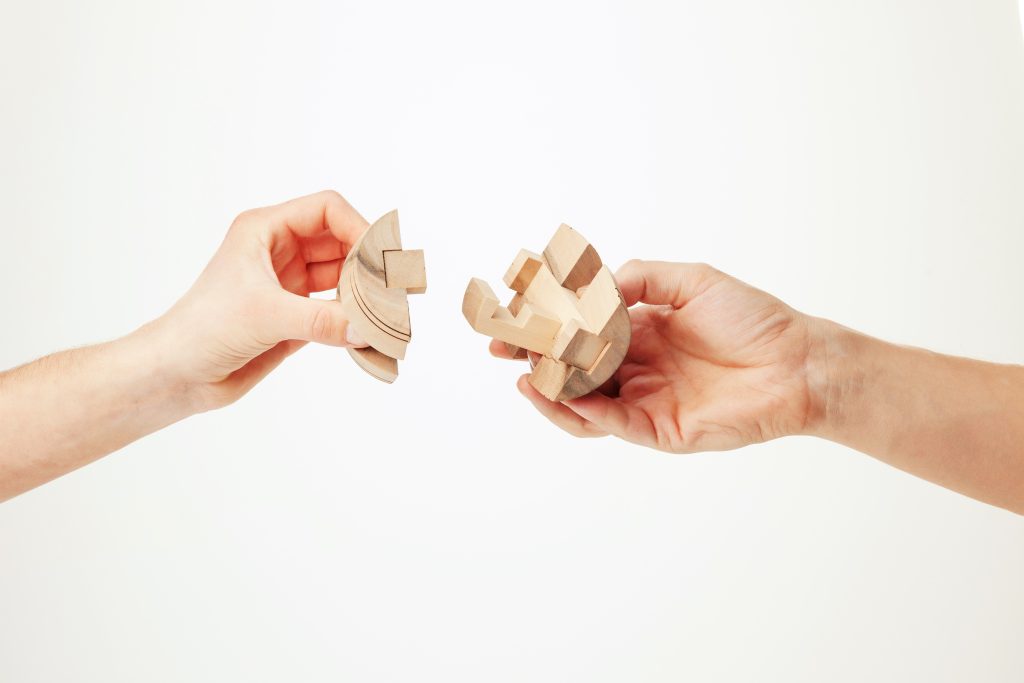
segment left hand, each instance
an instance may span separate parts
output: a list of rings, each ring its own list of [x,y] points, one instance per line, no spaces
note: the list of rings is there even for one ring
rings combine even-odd
[[[545,417],[570,434],[582,437],[614,436],[642,445],[674,453],[731,449],[791,434],[808,433],[823,413],[820,388],[825,382],[813,374],[824,365],[813,360],[826,322],[806,316],[770,295],[703,264],[630,261],[616,275],[626,305],[648,304],[630,309],[633,336],[625,359],[606,386],[585,396],[559,403],[546,399],[521,376],[517,387]],[[503,342],[492,341],[491,352],[498,357],[510,357]]]

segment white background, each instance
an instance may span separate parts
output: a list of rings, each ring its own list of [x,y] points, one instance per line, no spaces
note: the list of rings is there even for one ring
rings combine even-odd
[[[613,267],[632,257],[708,261],[806,310],[895,341],[1004,362],[1024,361],[1024,59],[1017,5],[1009,0],[798,0],[665,3],[268,3],[4,2],[0,33],[0,368],[59,349],[115,337],[160,314],[192,283],[238,211],[326,188],[338,189],[371,220],[397,206],[407,247],[427,249],[430,292],[412,301],[415,338],[397,384],[386,386],[361,373],[341,349],[307,348],[232,408],[188,420],[0,507],[0,681],[1020,681],[1024,667],[1024,519],[940,489],[828,442],[793,438],[728,454],[668,456],[610,440],[576,441],[547,424],[513,389],[519,367],[494,361],[459,314],[462,289],[474,274],[495,284],[519,247],[539,249],[562,220],[583,231]]]

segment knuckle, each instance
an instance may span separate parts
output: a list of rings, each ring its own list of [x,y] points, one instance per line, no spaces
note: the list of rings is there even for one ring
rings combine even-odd
[[[230,229],[231,232],[236,232],[243,230],[256,223],[259,213],[259,209],[248,209],[238,214],[232,222]]]
[[[309,326],[309,330],[311,338],[318,341],[325,341],[333,338],[335,330],[334,318],[326,307],[318,307],[310,318]]]
[[[338,191],[331,189],[326,189],[317,193],[317,197],[326,205],[345,205],[348,203],[345,199]]]
[[[692,272],[691,281],[695,294],[700,294],[706,291],[728,277],[722,272],[707,263],[701,262],[692,265]]]
[[[724,275],[720,270],[705,262],[699,262],[694,265],[699,276],[703,280],[707,280],[716,279]]]
[[[644,260],[633,258],[625,262],[619,272],[626,274],[639,271],[643,268]]]
[[[693,264],[693,267],[696,273],[702,276],[706,276],[716,272],[712,266],[705,262],[698,262]]]
[[[586,424],[581,421],[571,419],[565,416],[559,416],[556,423],[561,429],[573,436],[579,438],[588,438],[594,435],[588,428]]]
[[[586,435],[580,426],[562,418],[561,416],[548,418],[558,429],[559,429],[576,438],[582,438]]]

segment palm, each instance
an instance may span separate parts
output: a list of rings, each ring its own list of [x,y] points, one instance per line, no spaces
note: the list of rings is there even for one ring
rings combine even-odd
[[[616,276],[627,306],[640,302],[654,304],[631,308],[632,340],[625,359],[612,378],[601,390],[561,404],[546,400],[522,377],[518,386],[541,413],[564,430],[581,437],[615,435],[632,442],[672,452],[731,449],[803,430],[811,405],[805,370],[810,342],[809,319],[773,297],[702,264],[682,264],[636,261],[626,264]],[[491,349],[496,355],[508,357],[503,344],[493,343]]]
[[[806,358],[807,335],[802,321],[794,311],[775,298],[727,277],[711,286],[681,308],[646,306],[632,310],[633,338],[626,359],[615,375],[619,401],[638,409],[649,421],[635,439],[667,451],[724,450],[770,439],[799,430],[807,416],[808,394],[801,370]]]

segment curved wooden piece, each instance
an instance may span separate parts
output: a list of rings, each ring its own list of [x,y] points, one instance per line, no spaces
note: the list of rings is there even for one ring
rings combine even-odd
[[[392,383],[397,376],[397,360],[404,358],[411,335],[411,327],[407,294],[426,292],[426,282],[422,250],[402,250],[397,210],[384,215],[368,228],[351,249],[342,268],[336,298],[341,302],[349,322],[370,346],[363,349],[348,349],[349,353],[361,368],[378,379]]]
[[[369,374],[387,383],[393,383],[398,375],[398,360],[388,356],[371,347],[365,348],[352,348],[348,349],[351,356],[360,367]]]
[[[587,394],[607,381],[621,364],[629,347],[631,328],[628,312],[611,272],[602,263],[596,251],[578,232],[563,224],[556,232],[542,254],[521,250],[506,273],[503,282],[516,293],[507,307],[501,307],[497,297],[484,280],[475,278],[470,281],[463,300],[463,314],[476,331],[505,342],[512,354],[521,357],[527,349],[543,356],[531,373],[530,384],[550,400],[564,401]]]

